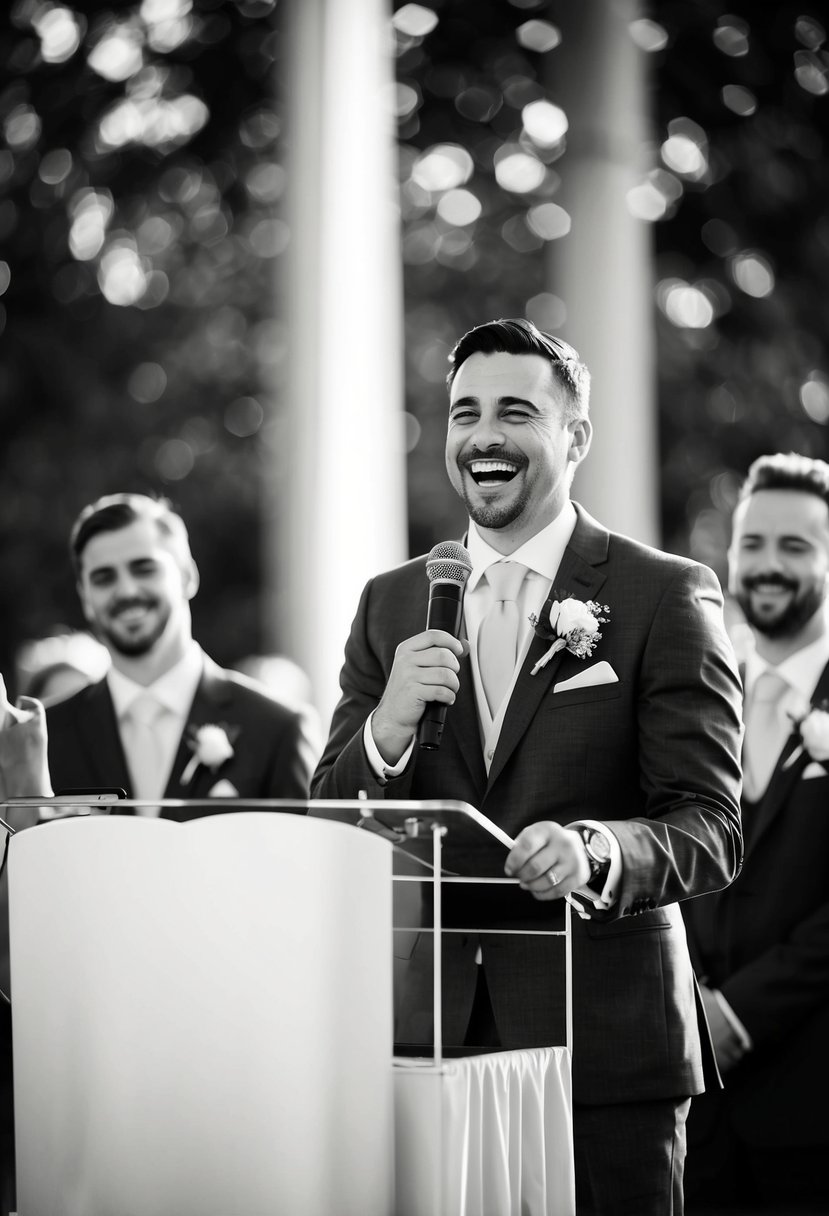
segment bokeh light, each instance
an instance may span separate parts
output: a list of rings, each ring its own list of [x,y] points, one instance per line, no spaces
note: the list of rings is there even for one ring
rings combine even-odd
[[[501,188],[512,193],[523,194],[535,191],[543,184],[546,174],[546,166],[534,156],[524,151],[517,145],[505,145],[496,152],[494,163],[495,178]]]
[[[45,63],[56,64],[65,62],[78,50],[84,33],[85,23],[81,17],[72,10],[62,5],[45,5],[32,17],[32,24],[41,40],[40,53]]]
[[[734,283],[745,293],[756,298],[766,297],[773,291],[775,284],[775,276],[769,260],[763,255],[755,251],[742,251],[734,256],[730,264],[731,273]]]
[[[429,191],[443,191],[453,189],[467,182],[473,173],[474,163],[470,154],[465,148],[455,144],[441,144],[435,146],[419,157],[412,169],[412,178],[416,184]]]
[[[542,54],[554,49],[561,43],[561,32],[555,25],[547,21],[538,19],[531,19],[520,25],[516,30],[516,39],[521,46],[531,51]]]
[[[143,64],[143,35],[136,21],[126,20],[108,28],[89,53],[87,61],[91,69],[107,81],[120,82],[128,79],[139,71]]]

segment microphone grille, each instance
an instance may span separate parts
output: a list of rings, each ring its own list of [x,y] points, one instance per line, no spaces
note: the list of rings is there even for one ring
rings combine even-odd
[[[472,570],[471,558],[466,548],[458,542],[449,541],[439,543],[433,547],[427,557],[426,572],[430,583],[447,581],[459,583],[463,587]]]

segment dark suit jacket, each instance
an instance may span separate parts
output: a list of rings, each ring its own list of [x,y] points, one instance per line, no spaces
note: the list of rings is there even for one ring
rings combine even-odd
[[[722,992],[750,1034],[755,1049],[725,1076],[722,1098],[741,1137],[754,1144],[829,1144],[829,1126],[824,1099],[829,1087],[829,773],[803,779],[812,761],[804,751],[789,767],[783,767],[800,743],[794,731],[781,753],[767,789],[759,803],[743,805],[746,848],[744,869],[731,888],[683,905],[697,973]],[[824,668],[813,698],[815,704],[829,699],[829,666]]]
[[[222,669],[205,655],[203,675],[198,686],[164,795],[168,798],[205,799],[219,780],[228,780],[242,798],[306,798],[313,758],[304,734],[301,715],[274,700],[244,676]],[[49,767],[54,789],[106,786],[122,787],[133,797],[126,759],[107,682],[101,680],[47,709]],[[227,726],[235,752],[216,772],[199,765],[189,784],[181,784],[181,776],[193,753],[188,743],[191,728],[210,723]],[[181,812],[171,809],[164,812],[165,818],[182,818]]]
[[[448,715],[440,751],[418,751],[406,774],[382,787],[367,762],[362,740],[363,723],[383,694],[398,643],[424,629],[428,592],[423,557],[373,579],[364,590],[346,649],[340,702],[334,714],[331,735],[311,787],[315,797],[352,798],[363,788],[373,797],[462,800],[475,806],[514,837],[524,826],[545,818],[568,824],[585,817],[605,821],[620,841],[624,871],[616,907],[586,922],[574,916],[574,1088],[576,1099],[589,1102],[636,1101],[699,1092],[702,1074],[692,972],[677,900],[729,884],[740,865],[739,779],[740,684],[722,622],[720,589],[710,570],[611,534],[578,508],[578,522],[553,586],[609,606],[609,620],[592,659],[582,661],[563,650],[534,677],[529,672],[549,644],[535,637],[511,698],[488,778],[485,771],[469,659],[462,661],[460,694]],[[501,1040],[506,1048],[563,1043],[561,958],[554,938],[482,935],[483,960]],[[446,885],[443,898],[447,922],[465,926],[499,923],[536,928],[562,926],[562,902],[540,903],[515,887],[488,888],[483,900],[470,885]],[[446,936],[445,1041],[461,1042],[474,992],[477,937]],[[408,993],[397,1036],[423,1042],[430,1028],[429,995]],[[453,852],[450,835],[445,856],[452,869],[503,876],[503,847],[473,855]],[[602,659],[612,664],[619,681],[556,694],[552,687]]]

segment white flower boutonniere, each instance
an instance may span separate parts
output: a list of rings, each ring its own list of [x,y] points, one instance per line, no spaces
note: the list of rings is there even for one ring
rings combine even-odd
[[[591,656],[596,645],[603,638],[599,626],[608,622],[609,607],[592,601],[582,601],[554,589],[542,608],[539,616],[532,614],[529,618],[537,636],[553,642],[547,651],[530,671],[533,676],[550,661],[557,652],[565,648],[576,657],[583,659]]]
[[[191,781],[198,767],[203,765],[215,773],[222,764],[234,755],[234,749],[229,738],[230,730],[222,725],[206,724],[192,729],[192,736],[187,742],[193,751],[193,755],[182,773],[181,782],[184,786]]]
[[[784,769],[789,768],[805,751],[812,760],[824,764],[829,763],[829,702],[823,702],[819,705],[812,707],[807,714],[795,722],[800,734],[801,743],[786,761]]]

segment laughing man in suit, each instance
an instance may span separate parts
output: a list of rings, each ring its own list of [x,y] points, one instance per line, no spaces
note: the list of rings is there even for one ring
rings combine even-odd
[[[746,842],[745,867],[736,882],[723,892],[684,904],[690,943],[699,975],[725,1088],[694,1102],[689,1123],[688,1192],[694,1211],[735,1206],[751,1210],[829,1212],[829,1123],[824,1106],[829,1085],[829,714],[829,527],[829,464],[793,454],[760,457],[751,467],[735,512],[729,559],[731,589],[753,634],[755,646],[746,656],[743,816]]]
[[[448,886],[442,896],[447,924],[480,926],[484,915],[512,928],[561,929],[565,895],[585,914],[574,918],[574,1123],[578,1212],[654,1216],[681,1212],[685,1125],[689,1100],[704,1084],[694,985],[678,900],[726,886],[740,869],[739,796],[740,689],[730,644],[724,631],[720,587],[710,570],[609,532],[569,498],[572,475],[589,448],[588,373],[573,349],[521,319],[479,325],[460,340],[451,357],[446,469],[470,516],[466,544],[473,564],[464,601],[465,645],[447,633],[423,629],[429,590],[422,557],[373,579],[364,590],[349,638],[330,738],[311,786],[316,797],[355,797],[362,788],[374,797],[463,800],[477,807],[515,840],[513,849],[466,857],[447,840],[447,864],[455,871],[517,877],[521,887],[491,887],[485,904],[469,885]],[[445,941],[444,1040],[507,1049],[562,1043],[562,973],[554,938],[449,934]],[[492,686],[493,666],[505,649],[481,644],[502,607],[493,601],[490,569],[505,558],[525,569],[517,595],[515,654],[500,694]],[[429,1041],[431,992],[420,984],[416,945],[397,1030],[398,1040]],[[441,749],[427,752],[412,745],[419,720],[431,701],[449,706]],[[567,635],[545,666],[536,668],[558,633]],[[535,636],[531,615],[546,636]]]
[[[54,789],[108,786],[122,787],[133,798],[306,798],[314,754],[306,738],[301,713],[282,705],[247,677],[221,669],[192,638],[190,603],[200,583],[184,522],[167,501],[138,494],[112,494],[83,509],[72,530],[70,546],[85,618],[111,654],[112,666],[106,677],[47,710],[49,768]],[[144,807],[136,813],[158,814],[158,807]],[[172,809],[164,817],[179,817]]]

